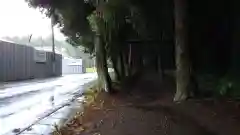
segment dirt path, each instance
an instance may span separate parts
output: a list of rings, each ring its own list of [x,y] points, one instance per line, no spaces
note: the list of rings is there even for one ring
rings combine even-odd
[[[161,92],[156,86],[160,85],[149,84],[147,88],[145,84],[139,84],[129,93],[125,94],[119,93],[113,96],[110,96],[103,93],[98,96],[95,103],[86,108],[83,117],[79,117],[72,121],[68,128],[64,130],[65,134],[84,135],[240,135],[240,114],[239,103],[226,101],[214,101],[210,100],[204,101],[188,101],[177,104],[172,102],[172,94],[170,90],[173,86],[168,83],[161,84]],[[144,93],[140,90],[144,90]]]

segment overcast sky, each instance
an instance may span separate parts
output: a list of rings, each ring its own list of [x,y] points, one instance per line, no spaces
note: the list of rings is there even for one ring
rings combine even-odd
[[[28,7],[28,4],[23,1],[25,0],[0,0],[0,37],[11,36],[9,37],[16,36],[20,36],[18,37],[27,36],[33,33],[33,38],[36,37],[42,36],[44,38],[50,35],[51,33],[51,22],[49,18],[47,18],[37,10]],[[64,40],[64,36],[60,33],[58,28],[55,28],[55,35],[56,39],[60,40]]]

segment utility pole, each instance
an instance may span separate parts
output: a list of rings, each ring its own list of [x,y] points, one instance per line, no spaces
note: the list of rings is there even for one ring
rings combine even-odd
[[[52,69],[54,77],[56,74],[55,73],[55,67],[56,69],[55,65],[56,67],[55,53],[55,43],[54,39],[55,41],[54,34],[54,17],[52,14],[51,19],[51,24],[52,38]]]
[[[32,36],[34,34],[30,34],[28,42],[29,44],[31,42]]]

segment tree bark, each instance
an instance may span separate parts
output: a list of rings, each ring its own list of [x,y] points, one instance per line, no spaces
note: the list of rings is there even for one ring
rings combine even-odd
[[[115,77],[116,81],[121,81],[121,77],[120,72],[118,66],[119,68],[118,63],[118,57],[120,56],[113,56],[112,54],[111,59],[115,74],[116,79]]]
[[[164,71],[163,70],[161,58],[160,53],[157,57],[157,69],[159,76],[162,81],[163,78],[163,73]]]
[[[121,75],[122,79],[123,78],[127,76],[126,73],[126,71],[124,61],[124,56],[122,51],[120,54],[120,61]]]
[[[106,56],[106,51],[100,35],[97,35],[96,38],[95,46],[96,54],[96,64],[98,76],[99,83],[99,87],[100,89],[104,89],[106,92],[110,92],[110,93],[112,92],[111,79],[108,73],[107,61]]]
[[[188,44],[187,41],[187,0],[174,0],[175,12],[175,45],[176,73],[176,93],[174,99],[174,101],[180,101],[184,100],[188,97],[190,82],[190,78],[191,74],[190,69],[189,50]]]

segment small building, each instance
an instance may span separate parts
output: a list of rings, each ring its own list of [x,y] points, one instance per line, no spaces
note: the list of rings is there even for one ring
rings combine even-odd
[[[64,58],[63,56],[62,65],[62,74],[79,74],[83,73],[83,68],[82,59],[77,59],[65,56]]]

